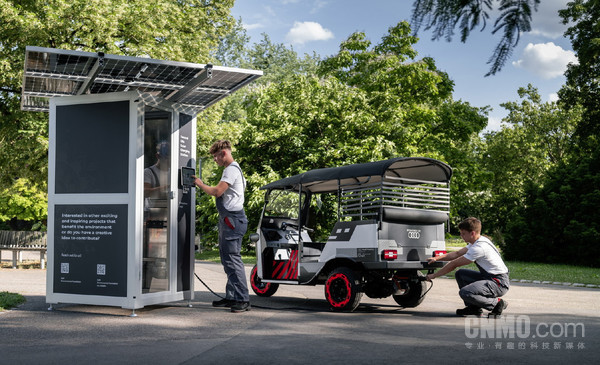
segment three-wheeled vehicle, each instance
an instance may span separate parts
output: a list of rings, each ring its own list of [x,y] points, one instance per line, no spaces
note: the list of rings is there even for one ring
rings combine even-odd
[[[423,270],[432,270],[444,266],[442,261],[429,266],[427,259],[432,256],[446,254],[444,225],[449,221],[451,167],[440,161],[427,158],[401,158],[313,170],[264,185],[265,203],[257,232],[250,237],[256,246],[257,262],[251,273],[251,286],[256,295],[266,297],[273,295],[280,284],[325,285],[325,297],[334,311],[352,311],[357,308],[363,293],[372,298],[392,297],[401,307],[416,307],[422,302],[426,293]]]

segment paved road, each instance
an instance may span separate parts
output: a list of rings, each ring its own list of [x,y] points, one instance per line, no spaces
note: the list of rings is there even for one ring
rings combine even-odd
[[[122,364],[349,364],[426,363],[451,364],[472,361],[476,363],[553,364],[597,364],[600,353],[600,289],[514,284],[505,298],[510,304],[503,319],[491,321],[486,319],[454,317],[454,311],[463,305],[457,296],[456,284],[451,279],[437,279],[421,306],[413,309],[400,309],[391,298],[377,299],[363,298],[361,305],[354,313],[330,313],[323,297],[323,287],[284,286],[271,298],[250,297],[254,306],[250,312],[235,314],[221,308],[212,308],[210,302],[216,298],[196,280],[196,296],[190,308],[183,302],[152,306],[136,311],[139,317],[129,318],[130,310],[110,307],[59,304],[54,311],[48,311],[45,301],[45,271],[2,269],[0,273],[0,291],[20,292],[27,297],[27,303],[14,310],[0,313],[0,364],[41,364],[99,363]],[[225,277],[219,264],[196,262],[196,273],[217,292],[223,291]]]

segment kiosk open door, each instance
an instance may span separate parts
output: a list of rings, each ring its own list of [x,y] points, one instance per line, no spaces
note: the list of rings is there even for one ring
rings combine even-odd
[[[49,111],[48,239],[47,302],[109,305],[132,309],[149,305],[193,298],[194,243],[195,229],[195,189],[189,180],[196,164],[196,114],[262,75],[260,71],[234,69],[215,66],[34,47],[27,47],[22,102],[22,110]]]

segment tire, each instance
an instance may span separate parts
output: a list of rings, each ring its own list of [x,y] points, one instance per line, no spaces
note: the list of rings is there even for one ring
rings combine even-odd
[[[332,271],[325,282],[325,297],[333,311],[353,312],[357,308],[360,302],[362,295],[359,278],[357,274],[352,270],[346,267],[341,267]]]
[[[257,271],[257,266],[255,265],[251,272],[250,279],[251,287],[253,291],[257,296],[264,297],[269,297],[273,295],[277,290],[280,284],[274,283],[263,283],[258,276]]]
[[[397,302],[396,303],[405,308],[412,308],[416,307],[421,304],[424,299],[426,291],[426,286],[423,281],[420,280],[415,282],[410,280],[408,290],[405,294],[401,295],[393,295],[393,299]],[[417,271],[417,276],[421,277],[425,276],[419,271]]]

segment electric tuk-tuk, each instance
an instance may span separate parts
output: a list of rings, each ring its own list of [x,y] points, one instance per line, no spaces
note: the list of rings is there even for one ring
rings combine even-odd
[[[266,190],[264,207],[257,232],[250,237],[256,248],[257,262],[251,272],[251,286],[256,295],[265,297],[272,296],[281,284],[324,285],[325,298],[334,311],[352,311],[357,308],[363,293],[371,298],[383,298],[391,296],[401,307],[416,307],[422,302],[426,293],[423,271],[442,267],[445,263],[428,264],[427,259],[432,256],[445,254],[445,225],[449,220],[451,167],[440,161],[428,158],[399,158],[380,161],[313,170],[267,184],[260,188]]]

